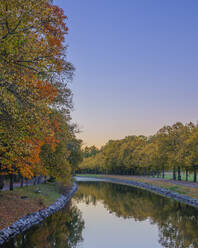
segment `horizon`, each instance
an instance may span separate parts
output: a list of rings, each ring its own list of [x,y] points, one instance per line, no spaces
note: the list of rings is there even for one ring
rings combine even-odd
[[[6,248],[15,247],[60,247],[80,248],[123,247],[160,248],[167,247],[198,248],[198,139],[198,120],[197,116],[198,104],[198,51],[197,47],[198,41],[198,0],[192,0],[119,0],[37,0],[6,0],[0,2],[0,120],[0,247]]]
[[[173,123],[169,125],[165,125],[159,128],[155,133],[147,135],[141,134],[132,134],[126,135],[123,137],[118,138],[114,139],[110,139],[108,140],[103,144],[99,146],[98,146],[94,144],[90,145],[85,145],[83,142],[82,146],[83,148],[88,147],[94,146],[99,149],[100,149],[107,144],[110,140],[114,141],[118,140],[122,140],[126,138],[126,137],[133,136],[141,136],[141,135],[146,137],[147,138],[148,138],[156,134],[159,130],[165,126],[171,126],[176,123],[178,123],[176,122],[174,123]],[[196,125],[198,124],[198,120],[196,123],[190,121],[190,122],[183,123],[181,122],[181,123],[185,125],[189,123],[192,123]],[[177,121],[179,122],[181,121],[179,121]]]
[[[198,6],[198,2],[194,1],[187,2],[178,0],[162,2],[154,0],[128,1],[95,1],[87,0],[83,2],[58,0],[54,2],[62,8],[68,17],[69,33],[65,40],[68,47],[68,60],[74,64],[76,71],[71,87],[74,94],[74,106],[75,110],[72,114],[73,120],[79,125],[81,132],[78,137],[83,140],[85,146],[95,145],[99,147],[103,145],[110,139],[119,139],[131,135],[151,135],[165,125],[171,125],[176,122],[188,123],[197,121],[197,114],[198,100],[196,96],[198,75],[197,70],[198,66],[197,55],[198,36],[196,32],[198,21],[196,10]]]

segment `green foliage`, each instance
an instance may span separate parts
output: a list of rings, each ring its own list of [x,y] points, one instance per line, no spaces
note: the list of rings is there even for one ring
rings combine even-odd
[[[91,157],[96,155],[99,151],[99,149],[97,147],[93,146],[89,147],[85,147],[83,151],[83,154],[85,158]]]
[[[56,145],[52,146],[51,144],[45,143],[41,148],[40,156],[41,164],[47,171],[49,175],[54,177],[58,180],[67,183],[71,180],[71,173],[77,166],[79,162],[81,162],[82,157],[81,152],[81,140],[76,139],[75,136],[74,130],[67,121],[66,116],[62,115],[60,111],[54,110],[51,116],[51,118],[55,121],[54,124],[57,127],[54,129],[55,135]]]
[[[65,177],[68,182],[71,177],[71,171],[74,170],[81,158],[80,151],[81,142],[75,138],[75,131],[70,122],[71,118],[70,113],[72,106],[72,94],[68,84],[72,77],[74,67],[67,61],[66,54],[65,37],[68,31],[66,20],[63,10],[48,0],[10,0],[8,1],[0,1],[0,175],[8,175],[19,174],[24,177],[29,178],[40,175],[47,175],[62,179]]]
[[[82,163],[83,157],[83,153],[81,149],[82,141],[82,140],[77,139],[74,137],[68,142],[67,147],[68,152],[69,150],[69,155],[68,160],[70,164],[72,169],[72,173],[74,173],[77,168],[78,165],[81,161]]]
[[[185,125],[179,122],[178,122],[171,126],[165,126],[158,131],[155,135],[149,137],[141,136],[129,136],[119,140],[110,140],[106,145],[101,148],[97,154],[90,156],[86,155],[90,153],[87,153],[79,167],[78,172],[85,173],[121,174],[140,175],[155,175],[165,171],[178,168],[180,174],[180,168],[190,171],[196,166],[198,166],[198,125],[194,125],[192,122]],[[86,148],[87,152],[92,149]],[[181,176],[179,173],[178,177]]]

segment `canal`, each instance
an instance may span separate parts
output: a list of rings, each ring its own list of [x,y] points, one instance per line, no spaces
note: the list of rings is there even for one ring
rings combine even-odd
[[[79,186],[78,190],[69,204],[62,210],[56,213],[41,224],[32,228],[22,235],[17,236],[2,248],[50,248],[54,247],[59,248],[155,248],[163,247],[178,248],[198,248],[198,210],[194,208],[173,200],[169,199],[163,197],[147,191],[128,186],[97,181],[84,181],[78,182]]]

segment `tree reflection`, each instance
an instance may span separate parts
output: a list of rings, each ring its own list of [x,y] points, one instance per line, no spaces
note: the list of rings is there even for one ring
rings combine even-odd
[[[150,192],[122,185],[98,182],[81,182],[78,191],[74,197],[74,202],[83,202],[87,204],[92,204],[96,205],[98,200],[103,202],[108,211],[114,213],[116,216],[124,218],[132,218],[139,221],[149,220],[151,224],[155,224],[158,226],[159,234],[159,242],[163,247],[172,248],[198,248],[198,211],[194,208],[166,198],[157,195]],[[58,212],[50,217],[40,225],[33,228],[24,234],[19,236],[4,247],[5,248],[75,248],[82,240],[82,231],[84,227],[84,222],[81,213],[77,207],[69,205],[63,210]]]
[[[20,235],[4,246],[6,248],[50,248],[54,247],[59,248],[75,248],[79,242],[83,241],[82,235],[82,231],[84,227],[84,222],[82,218],[82,215],[78,208],[69,204],[66,208],[54,214],[45,221],[40,225],[32,228],[29,231],[22,235]]]
[[[104,205],[109,211],[114,213],[116,216],[126,218],[133,218],[138,221],[149,219],[151,224],[157,224],[159,231],[159,242],[163,247],[174,248],[198,248],[198,210],[192,207],[180,203],[173,200],[162,197],[147,191],[142,190],[122,185],[98,182],[81,182],[79,185],[79,189],[75,197],[76,201],[83,201],[88,204],[90,203],[94,204],[98,201],[103,201]]]

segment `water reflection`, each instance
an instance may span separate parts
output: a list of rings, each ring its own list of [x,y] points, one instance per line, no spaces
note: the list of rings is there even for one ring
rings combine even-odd
[[[22,235],[17,236],[16,238],[4,246],[6,248],[50,248],[54,247],[59,248],[75,248],[79,242],[82,242],[82,231],[84,227],[84,222],[82,218],[82,214],[78,208],[70,204],[64,209],[56,213],[45,221],[40,225],[32,228],[29,231]]]
[[[75,198],[78,203],[83,203],[97,205],[97,201],[102,201],[105,207],[110,213],[114,213],[117,217],[121,217],[127,219],[129,218],[136,221],[136,223],[141,222],[149,221],[150,226],[155,225],[158,230],[158,239],[157,241],[160,246],[156,247],[183,248],[198,248],[198,210],[194,208],[166,198],[157,195],[150,192],[122,185],[108,183],[94,182],[80,182],[80,186]],[[155,234],[149,238],[151,239],[155,239]],[[147,232],[143,228],[142,232]],[[119,234],[121,237],[122,233]],[[144,236],[144,233],[141,234]]]
[[[161,197],[150,192],[123,185],[100,182],[79,182],[79,188],[72,201],[66,208],[50,217],[42,224],[33,228],[24,234],[19,236],[2,248],[50,248],[54,247],[59,248],[119,248],[123,247],[152,248],[164,247],[171,248],[198,248],[198,210],[175,201]]]

